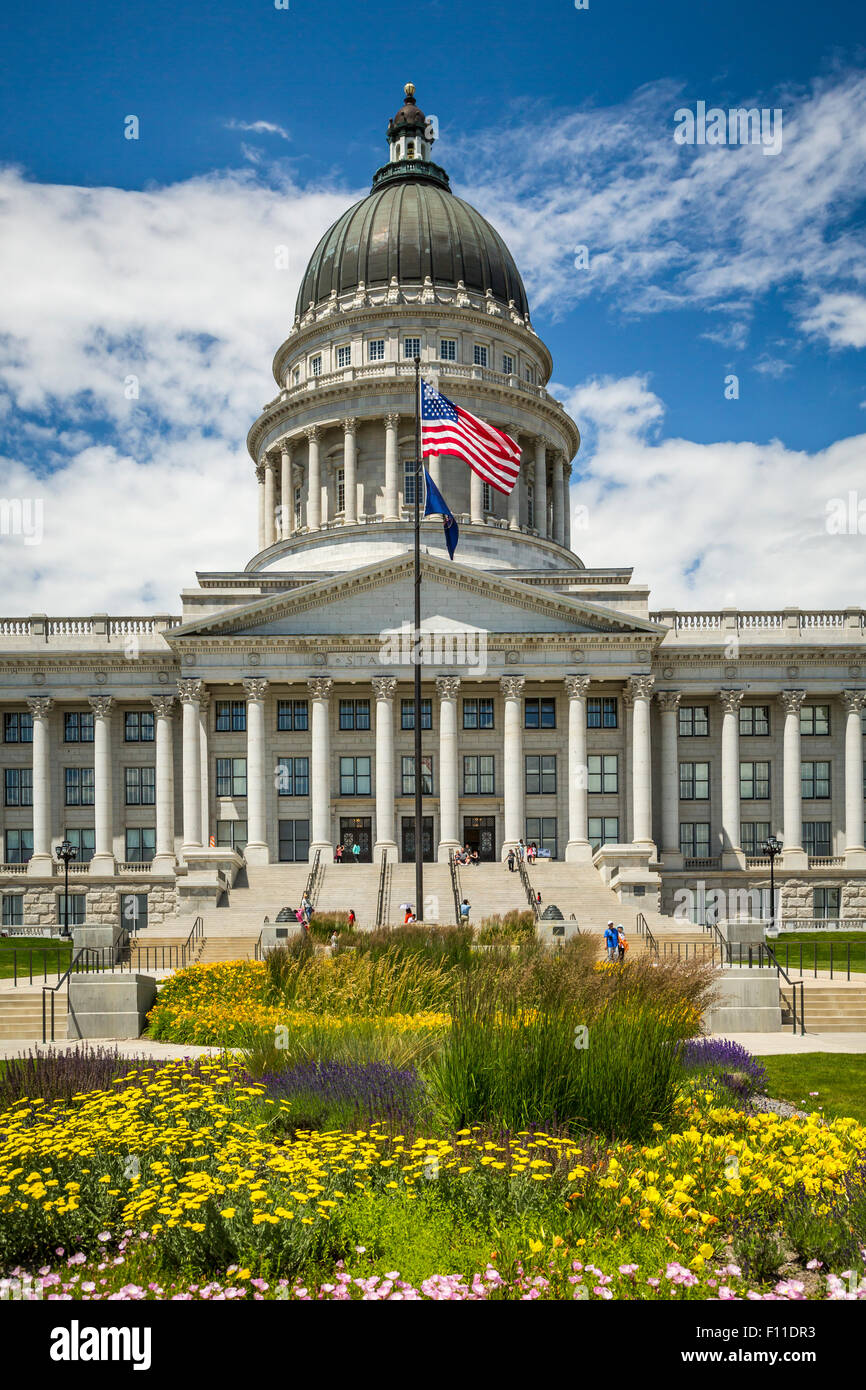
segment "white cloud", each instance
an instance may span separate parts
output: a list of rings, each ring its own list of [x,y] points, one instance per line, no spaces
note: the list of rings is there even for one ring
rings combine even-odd
[[[252,122],[245,122],[233,119],[225,123],[227,128],[255,134],[274,134],[287,141],[291,140],[290,134],[282,126],[263,120]]]
[[[805,331],[815,336],[826,338],[833,347],[866,347],[866,296],[850,293],[823,294],[813,308],[804,314],[803,325]]]
[[[866,535],[830,535],[826,523],[832,498],[847,500],[851,490],[863,499],[862,464],[866,435],[843,439],[816,453],[790,450],[777,440],[763,446],[749,442],[698,443],[662,435],[664,407],[644,377],[587,381],[563,397],[567,409],[580,424],[589,447],[579,455],[571,490],[571,504],[588,508],[588,528],[571,534],[573,547],[587,566],[633,565],[636,581],[650,584],[652,608],[717,609],[723,605],[757,609],[791,605],[803,607],[841,606],[858,600],[866,555]]]

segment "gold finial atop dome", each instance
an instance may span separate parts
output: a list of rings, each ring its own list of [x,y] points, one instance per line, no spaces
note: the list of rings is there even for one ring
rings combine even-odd
[[[415,83],[409,82],[404,85],[404,93],[407,98],[411,98],[414,97],[415,91]]]

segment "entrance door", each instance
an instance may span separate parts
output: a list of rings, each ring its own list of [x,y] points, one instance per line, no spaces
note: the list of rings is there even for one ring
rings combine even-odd
[[[464,817],[463,826],[463,841],[472,851],[477,850],[480,861],[492,862],[496,859],[495,850],[496,843],[495,828],[495,816],[477,816],[475,817]]]
[[[344,860],[354,861],[355,857],[352,853],[353,846],[356,842],[360,848],[359,862],[372,863],[372,817],[340,817],[340,839],[344,849]]]
[[[309,820],[296,820],[280,819],[278,823],[278,858],[280,862],[306,862],[308,858],[309,846]]]
[[[401,858],[403,862],[415,862],[415,817],[403,816],[401,820]],[[423,816],[422,821],[422,829],[423,837],[422,854],[424,862],[432,862],[434,858],[433,845],[433,816]]]

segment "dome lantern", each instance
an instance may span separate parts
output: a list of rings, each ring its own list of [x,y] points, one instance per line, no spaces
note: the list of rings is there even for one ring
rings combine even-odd
[[[402,160],[430,162],[434,136],[423,111],[419,108],[415,99],[415,85],[409,81],[404,88],[404,104],[388,125],[387,132],[391,164]]]

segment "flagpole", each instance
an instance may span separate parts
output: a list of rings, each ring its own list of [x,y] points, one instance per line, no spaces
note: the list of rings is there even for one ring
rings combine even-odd
[[[413,646],[414,674],[414,757],[415,779],[415,914],[419,922],[423,920],[424,910],[423,875],[423,827],[421,681],[421,579],[420,556],[420,498],[423,464],[421,448],[420,381],[420,355],[414,358],[415,370],[415,441],[416,469],[414,499],[414,620],[415,638]]]

